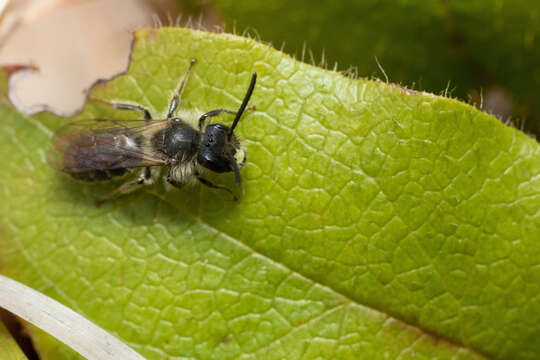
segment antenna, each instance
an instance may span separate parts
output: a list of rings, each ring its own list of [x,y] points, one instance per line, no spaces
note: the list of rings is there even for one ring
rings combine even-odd
[[[249,101],[254,89],[256,81],[257,75],[257,73],[253,73],[250,84],[242,103],[238,111],[237,110],[236,116],[231,127],[230,131],[228,135],[228,139],[230,140],[233,134],[233,132],[243,113]]]

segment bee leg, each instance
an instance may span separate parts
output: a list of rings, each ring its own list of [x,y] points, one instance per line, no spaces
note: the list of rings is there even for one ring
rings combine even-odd
[[[105,202],[114,198],[121,195],[127,194],[134,191],[138,189],[143,185],[147,185],[152,184],[152,181],[150,168],[146,167],[136,179],[126,182],[116,189],[111,192],[104,198],[97,201],[97,205],[99,206]]]
[[[217,116],[223,113],[236,114],[236,111],[234,111],[223,109],[217,109],[208,112],[202,115],[199,119],[199,130],[202,131],[205,122],[207,118]]]
[[[204,185],[211,188],[224,190],[225,191],[229,193],[233,198],[233,201],[237,201],[238,199],[236,195],[228,188],[224,186],[215,184],[208,180],[202,177],[198,176],[197,177],[198,181],[202,183]]]
[[[152,120],[151,114],[149,110],[144,107],[140,105],[130,104],[121,103],[109,102],[104,102],[112,106],[117,109],[122,110],[126,110],[137,111],[141,112],[143,116],[146,121]]]
[[[217,116],[223,113],[236,114],[237,112],[235,111],[223,109],[217,109],[208,112],[202,115],[199,119],[199,131],[203,132],[202,131],[204,126],[204,124],[207,118]],[[253,111],[257,108],[253,105],[246,110],[249,111]]]
[[[195,58],[192,58],[188,69],[181,81],[177,87],[173,96],[173,97],[170,102],[169,107],[167,118],[172,118],[177,108],[181,98],[181,96],[186,84],[193,66],[195,64],[196,60]]]

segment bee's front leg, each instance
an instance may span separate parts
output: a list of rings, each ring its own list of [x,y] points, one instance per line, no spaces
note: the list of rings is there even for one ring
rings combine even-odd
[[[208,187],[216,189],[220,189],[225,191],[229,193],[232,196],[233,200],[233,201],[237,201],[238,199],[236,195],[228,188],[222,185],[219,185],[215,184],[208,180],[204,178],[199,175],[197,175],[197,180],[202,184]]]

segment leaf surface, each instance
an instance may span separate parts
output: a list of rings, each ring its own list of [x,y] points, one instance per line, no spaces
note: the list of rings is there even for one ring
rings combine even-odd
[[[498,109],[502,114],[510,110],[513,118],[525,118],[527,127],[540,137],[540,102],[537,95],[540,91],[540,23],[540,2],[532,0],[502,1],[478,0],[474,2],[461,0],[435,1],[410,0],[406,1],[380,0],[325,2],[274,0],[259,2],[241,2],[230,0],[212,0],[230,29],[247,30],[280,47],[283,42],[285,52],[319,63],[324,58],[331,68],[336,61],[341,69],[356,67],[360,76],[384,77],[377,65],[377,57],[391,81],[435,93],[448,89],[461,99],[473,98],[476,103],[483,101],[487,109]],[[509,108],[504,110],[506,101]]]
[[[149,359],[173,358],[260,359],[303,358],[426,359],[533,359],[540,356],[540,243],[540,148],[534,140],[463,103],[378,82],[351,79],[297,61],[265,45],[232,35],[164,28],[137,32],[129,72],[92,88],[92,99],[136,102],[149,108],[157,119],[166,113],[169,98],[192,58],[198,58],[180,106],[202,112],[221,107],[237,109],[254,70],[260,76],[251,102],[257,107],[240,122],[238,132],[245,142],[249,161],[243,170],[242,198],[235,204],[225,194],[197,186],[167,193],[160,186],[96,206],[95,201],[119,184],[88,185],[72,181],[46,165],[45,158],[53,131],[67,121],[47,113],[27,118],[6,105],[1,105],[0,160],[5,175],[0,178],[0,190],[6,200],[0,203],[0,255],[3,273],[54,297],[112,332]],[[74,358],[74,354],[37,330],[33,335],[44,359]],[[91,101],[77,118],[101,117],[134,118],[140,114],[114,111],[97,101]],[[234,187],[233,175],[211,176],[213,181]]]

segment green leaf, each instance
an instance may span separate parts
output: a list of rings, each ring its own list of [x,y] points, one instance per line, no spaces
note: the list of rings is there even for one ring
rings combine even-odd
[[[96,206],[95,201],[119,184],[88,185],[75,182],[54,171],[44,162],[52,131],[67,120],[47,114],[27,118],[6,106],[1,106],[0,161],[5,174],[0,180],[0,190],[7,200],[0,203],[0,253],[3,273],[46,293],[111,331],[149,359],[180,357],[232,359],[240,358],[445,359],[532,359],[540,357],[540,242],[540,148],[535,141],[466,104],[425,93],[414,93],[386,83],[350,79],[297,61],[265,45],[232,35],[164,28],[137,32],[129,72],[93,87],[91,98],[136,102],[151,109],[156,118],[166,113],[168,100],[192,57],[198,59],[182,99],[182,107],[206,111],[220,107],[237,109],[254,70],[260,76],[251,102],[257,107],[238,124],[248,152],[240,201],[232,202],[226,194],[197,186],[167,193],[158,187]],[[71,358],[62,346],[38,332],[34,337],[45,359]],[[94,100],[77,118],[102,116],[132,118],[139,114],[114,111]],[[234,177],[229,174],[213,175],[212,180],[234,187]]]
[[[376,55],[391,81],[438,93],[448,87],[455,90],[453,94],[463,99],[475,94],[475,101],[480,102],[478,92],[488,93],[494,90],[504,93],[514,104],[511,116],[527,119],[528,127],[540,136],[540,102],[537,95],[540,91],[540,21],[540,2],[532,0],[506,1],[477,0],[473,2],[461,0],[439,1],[410,0],[406,1],[377,0],[325,2],[274,0],[259,2],[242,2],[230,0],[213,0],[229,29],[253,30],[265,41],[271,41],[278,47],[284,42],[284,50],[301,57],[303,46],[312,51],[316,62],[321,62],[321,53],[331,67],[336,61],[341,69],[356,67],[360,76],[375,76],[383,78],[375,60]],[[305,52],[306,61],[310,61],[310,52]]]

